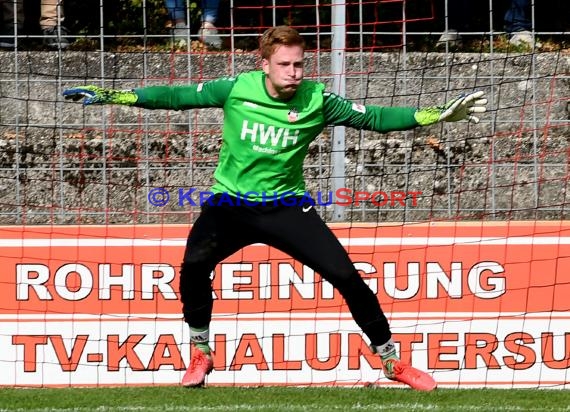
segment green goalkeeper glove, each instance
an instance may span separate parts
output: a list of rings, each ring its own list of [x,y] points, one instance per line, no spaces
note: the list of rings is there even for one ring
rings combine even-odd
[[[487,99],[483,98],[485,92],[480,91],[472,93],[460,95],[460,96],[443,105],[419,109],[415,112],[414,117],[419,125],[425,126],[444,121],[453,122],[464,120],[475,123],[479,123],[479,118],[472,114],[477,113],[484,113],[486,110]]]
[[[83,105],[97,104],[107,104],[134,105],[138,98],[135,92],[131,90],[118,90],[106,89],[96,86],[89,85],[85,86],[79,86],[65,90],[62,93],[65,99],[70,99],[74,101],[78,101],[84,98]]]

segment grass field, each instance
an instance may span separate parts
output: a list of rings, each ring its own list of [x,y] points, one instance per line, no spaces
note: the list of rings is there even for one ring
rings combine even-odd
[[[405,389],[356,388],[238,388],[210,387],[203,389],[187,389],[180,387],[118,387],[113,388],[20,389],[0,388],[0,411],[175,411],[291,411],[493,411],[570,411],[570,391],[560,390],[502,390],[498,389],[478,390],[439,389],[428,394]]]

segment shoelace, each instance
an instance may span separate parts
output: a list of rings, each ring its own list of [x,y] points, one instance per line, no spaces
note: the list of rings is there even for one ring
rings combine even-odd
[[[400,374],[406,370],[406,369],[410,369],[408,365],[401,362],[394,362],[393,369],[393,374]]]
[[[193,371],[194,370],[200,365],[201,365],[207,362],[207,356],[202,352],[200,350],[198,355],[192,357],[190,369]]]
[[[410,366],[400,361],[394,360],[389,360],[385,362],[384,367],[386,372],[385,373],[387,377],[392,378],[399,374],[403,373]]]

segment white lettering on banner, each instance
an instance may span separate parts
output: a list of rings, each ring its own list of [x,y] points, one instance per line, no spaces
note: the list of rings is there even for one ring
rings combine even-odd
[[[271,296],[271,265],[268,263],[259,263],[259,299],[269,299]]]
[[[504,273],[504,269],[503,266],[496,262],[481,262],[474,265],[469,272],[468,279],[470,288],[475,295],[482,298],[490,299],[498,297],[502,295],[506,292],[505,278],[501,276],[499,277],[489,277],[486,285],[481,282],[481,278],[484,272],[490,271],[494,274],[500,273]],[[482,287],[487,286],[489,289]]]
[[[50,272],[47,265],[39,264],[16,264],[16,292],[17,300],[29,300],[29,290],[32,288],[40,300],[51,300],[52,298],[45,284],[49,280]]]
[[[299,130],[295,130],[286,128],[277,128],[272,125],[266,125],[261,123],[253,122],[250,127],[248,120],[244,120],[242,124],[242,128],[240,136],[241,140],[246,140],[247,135],[252,143],[258,143],[262,145],[267,145],[268,141],[272,147],[280,146],[284,148],[297,143],[299,134]]]
[[[376,269],[373,264],[366,262],[354,262],[354,265],[357,271],[361,272],[368,275],[375,273]],[[379,289],[378,286],[378,278],[368,278],[364,275],[364,281],[373,292],[377,294]],[[332,289],[332,284],[331,287]],[[332,295],[332,290],[331,293]]]
[[[175,269],[169,264],[156,263],[158,264],[143,264],[141,268],[141,279],[142,283],[141,287],[142,293],[142,299],[150,300],[154,299],[156,294],[155,291],[158,290],[165,299],[177,300],[178,297],[171,284],[175,277]]]
[[[130,300],[134,299],[134,265],[130,265],[126,264],[122,265],[122,275],[111,275],[111,264],[99,264],[99,300],[107,300],[111,299],[111,286],[119,286],[122,291],[122,300]]]
[[[62,266],[56,271],[54,280],[55,290],[59,296],[66,300],[74,301],[75,300],[81,300],[88,296],[93,287],[93,278],[89,269],[89,268],[81,264],[67,264]],[[74,277],[75,273],[79,278],[79,286],[69,286],[68,281],[69,277]]]
[[[289,285],[294,286],[295,288],[303,299],[315,299],[315,286],[314,271],[307,266],[303,266],[303,277],[299,276],[290,264],[280,263],[278,266],[279,279],[278,283],[279,287],[279,298],[290,299],[290,289]]]
[[[231,263],[221,264],[221,289],[220,293],[222,299],[253,299],[253,292],[244,290],[240,291],[236,291],[236,285],[243,285],[252,284],[252,276],[233,276],[237,272],[251,272],[253,268],[252,263],[239,263],[235,264]]]
[[[292,264],[282,262],[276,265],[261,263],[220,263],[221,290],[218,298],[223,300],[244,299],[273,299],[271,286],[272,278],[278,286],[276,299],[291,299],[291,289],[295,289],[302,299],[314,299],[320,284],[320,299],[334,299],[334,288],[326,281],[316,283],[314,270],[303,265],[302,275],[297,272]],[[390,298],[405,300],[416,296],[422,288],[421,279],[424,279],[425,296],[429,299],[436,299],[446,296],[458,299],[464,295],[464,270],[462,262],[451,262],[449,275],[438,262],[426,262],[425,276],[421,273],[421,262],[407,262],[406,282],[397,272],[397,262],[383,262],[383,287]],[[92,293],[94,283],[92,271],[85,265],[78,263],[61,265],[55,272],[53,293],[66,300],[73,301],[84,299]],[[503,266],[496,262],[477,262],[467,270],[467,285],[469,292],[482,299],[494,299],[506,293],[506,281]],[[158,291],[163,299],[174,300],[178,298],[171,284],[175,277],[174,267],[167,264],[141,264],[140,269],[140,289],[141,298],[147,300],[155,299]],[[30,290],[35,293],[39,300],[52,300],[53,296],[48,287],[51,275],[48,266],[40,264],[16,264],[17,284],[17,300],[29,300]],[[99,300],[111,300],[111,288],[121,289],[123,300],[135,300],[136,265],[124,264],[120,275],[112,275],[110,264],[98,264],[98,286]],[[356,262],[355,268],[370,276],[365,276],[365,280],[373,292],[378,293],[380,279],[372,276],[377,270],[372,264],[365,262]],[[74,280],[73,287],[68,280],[72,275]],[[253,280],[255,272],[258,278]],[[276,269],[276,277],[272,276]]]
[[[384,284],[387,295],[395,299],[409,299],[417,295],[420,290],[420,279],[425,278],[426,286],[426,297],[434,299],[441,297],[441,290],[447,291],[447,296],[454,298],[459,298],[463,296],[463,262],[451,262],[450,276],[448,276],[438,262],[427,262],[425,276],[420,271],[420,262],[407,262],[407,288],[399,289],[396,284],[396,262],[384,262]],[[468,285],[471,293],[482,299],[490,299],[498,297],[506,293],[506,279],[502,276],[484,276],[485,272],[489,271],[493,274],[501,274],[505,272],[503,266],[496,262],[478,262],[470,268],[467,275]]]
[[[570,261],[570,225],[563,222],[431,222],[424,224],[368,226],[351,224],[335,225],[332,229],[354,260],[354,266],[375,294],[389,319],[393,338],[403,360],[433,375],[441,387],[533,388],[570,389],[570,317],[567,297],[570,293],[570,275],[563,269]],[[7,227],[0,238],[4,267],[0,315],[0,386],[75,386],[179,384],[189,360],[190,333],[183,320],[178,293],[178,267],[187,236],[188,225],[129,225],[93,227]],[[314,270],[260,242],[231,256],[212,269],[214,308],[210,330],[210,346],[215,350],[214,372],[208,376],[208,385],[361,386],[368,382],[403,387],[400,383],[387,380],[381,371],[380,358],[369,350],[368,342],[339,293]],[[287,132],[254,125],[250,119],[245,128],[256,129],[255,144],[249,131],[241,145],[280,152]]]
[[[418,295],[422,287],[420,280],[425,278],[426,299],[438,299],[445,296],[444,290],[450,298],[461,298],[464,294],[464,272],[462,262],[452,262],[449,276],[438,262],[426,262],[425,277],[421,272],[421,263],[408,261],[406,282],[401,281],[403,277],[397,274],[397,263],[386,261],[383,265],[383,278],[385,291],[391,298],[405,300]],[[271,282],[273,265],[265,263],[258,263],[258,283],[254,281],[255,266],[251,263],[224,263],[220,264],[221,288],[219,299],[272,299]],[[496,298],[506,293],[506,281],[502,265],[496,262],[478,262],[467,270],[467,283],[469,292],[480,298],[487,299]],[[314,299],[318,289],[313,269],[303,265],[302,277],[290,263],[278,263],[277,268],[277,299],[290,299],[293,288],[302,299]],[[320,294],[320,299],[334,299],[334,289],[330,283],[322,280]],[[354,262],[355,268],[368,276],[377,272],[376,268],[368,262]],[[376,295],[379,290],[379,278],[364,276],[364,280]],[[405,289],[399,289],[396,284],[397,277],[399,282],[408,284]],[[489,272],[496,276],[485,276]],[[252,285],[248,291],[247,285]]]
[[[78,263],[70,263],[60,266],[55,272],[53,283],[53,294],[48,286],[50,282],[50,270],[47,265],[39,264],[16,264],[16,271],[17,282],[16,289],[16,299],[24,301],[30,299],[30,291],[34,292],[39,300],[53,300],[55,295],[65,300],[72,301],[78,301],[84,299],[94,291],[94,275],[88,266]],[[146,263],[140,265],[140,281],[139,287],[141,298],[146,300],[155,299],[158,291],[163,299],[172,300],[178,299],[175,291],[171,284],[175,277],[175,271],[171,265],[159,263]],[[135,300],[135,270],[139,265],[127,264],[122,264],[122,271],[120,275],[111,275],[111,264],[98,264],[97,268],[98,272],[98,299],[103,300],[110,300],[112,287],[122,290],[122,300]]]

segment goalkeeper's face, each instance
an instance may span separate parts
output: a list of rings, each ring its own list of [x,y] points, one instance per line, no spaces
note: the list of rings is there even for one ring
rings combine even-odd
[[[270,57],[262,60],[262,67],[266,75],[265,85],[269,94],[273,97],[281,99],[289,99],[294,95],[303,78],[304,72],[304,51],[302,47],[297,45],[286,46],[285,44],[278,46]]]

